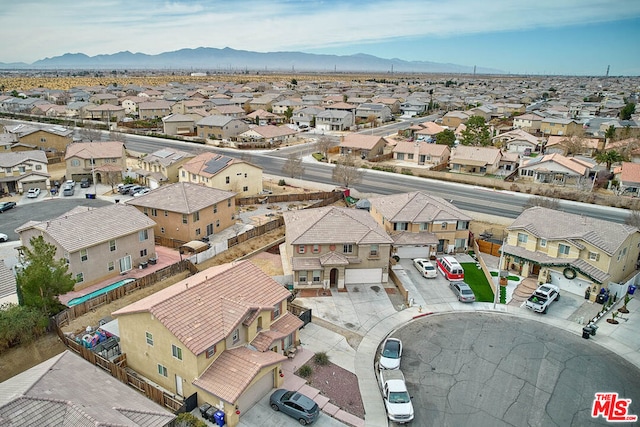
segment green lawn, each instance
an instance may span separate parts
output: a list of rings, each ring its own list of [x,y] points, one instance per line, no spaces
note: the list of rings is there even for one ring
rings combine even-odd
[[[507,277],[509,281],[520,281],[520,278],[517,276],[510,275]],[[491,271],[490,273],[492,277],[496,277],[498,276],[498,272],[496,271]]]
[[[465,273],[464,281],[471,287],[476,297],[476,301],[483,302],[494,302],[494,294],[482,270],[476,266],[476,263],[461,263]]]

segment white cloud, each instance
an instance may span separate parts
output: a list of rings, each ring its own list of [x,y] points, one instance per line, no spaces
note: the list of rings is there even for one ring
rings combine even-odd
[[[160,3],[154,0],[119,0],[78,2],[70,0],[24,0],[5,6],[0,19],[0,40],[15,40],[20,42],[3,44],[0,62],[23,61],[28,62],[69,52],[81,52],[91,55],[127,50],[153,54],[188,47],[221,47],[258,51],[304,50],[356,44],[369,44],[394,39],[417,39],[421,37],[449,37],[458,35],[557,27],[640,17],[640,0],[540,0],[536,2],[457,0],[445,1],[425,0],[374,0],[366,2],[324,1],[251,1],[247,0],[171,1]]]

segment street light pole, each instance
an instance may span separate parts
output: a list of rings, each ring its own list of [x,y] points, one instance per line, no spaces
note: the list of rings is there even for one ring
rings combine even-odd
[[[501,281],[504,257],[504,247],[506,243],[506,239],[507,238],[503,239],[502,246],[500,252],[500,257],[498,269],[498,283],[496,287],[496,291],[494,294],[494,303],[493,308],[495,309],[498,301],[500,290],[500,285],[501,287],[500,281]]]

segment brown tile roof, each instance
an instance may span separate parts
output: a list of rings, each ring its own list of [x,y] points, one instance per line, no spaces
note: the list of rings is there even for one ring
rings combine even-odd
[[[269,350],[275,341],[283,339],[301,328],[304,324],[304,322],[290,312],[286,312],[278,319],[272,323],[269,330],[261,331],[251,343],[258,351],[265,351]]]
[[[621,172],[620,181],[627,183],[640,183],[640,164],[628,162],[623,162],[621,168]]]
[[[225,264],[207,269],[113,313],[114,317],[132,313],[149,312],[193,353],[197,355],[230,335],[233,331],[254,309],[271,310],[278,304],[290,296],[290,292],[249,261],[243,261],[233,264]]]
[[[152,228],[157,224],[134,207],[118,203],[99,208],[79,207],[74,209],[59,217],[45,221],[35,223],[31,220],[15,230],[19,233],[27,229],[34,228],[48,235],[70,253],[138,232],[145,229]]]
[[[181,166],[186,172],[200,176],[207,177],[212,177],[217,175],[222,172],[228,167],[234,164],[245,164],[254,167],[258,167],[254,165],[239,159],[232,158],[227,156],[210,152],[206,152],[198,155]],[[214,163],[220,166],[220,168],[214,172],[208,172],[207,169],[209,165]]]
[[[262,368],[273,366],[288,359],[284,356],[275,352],[268,351],[264,352],[254,351],[244,347],[238,347],[224,352],[208,367],[202,375],[193,382],[194,385],[220,398],[229,403],[235,403],[253,380]]]
[[[423,223],[429,223],[435,221],[470,221],[473,219],[465,214],[455,206],[440,197],[427,194],[419,191],[371,198],[370,199],[371,206],[381,213],[387,221],[396,222]]]
[[[289,211],[283,213],[288,239],[292,244],[316,244],[349,243],[363,244],[378,243],[391,243],[391,239],[367,211],[330,206],[326,207],[303,210]]]
[[[69,159],[73,157],[78,157],[84,159],[90,159],[119,158],[123,157],[125,148],[123,142],[113,141],[109,141],[107,142],[87,142],[73,143],[67,146],[65,160]]]
[[[340,142],[339,146],[360,149],[372,149],[378,144],[380,140],[385,141],[383,137],[373,135],[353,134],[349,134],[343,138],[345,139]]]
[[[541,170],[548,170],[550,169],[536,167],[545,163],[556,163],[580,175],[584,175],[592,166],[574,157],[565,157],[558,153],[554,153],[552,154],[548,154],[538,158],[534,158],[527,161],[520,168],[527,168],[529,167]]]
[[[421,130],[420,128],[420,130],[416,132],[416,134],[435,135],[445,130],[445,128],[441,126],[434,122],[430,122],[428,121],[426,122],[420,123]]]
[[[475,164],[483,165],[496,163],[500,159],[501,152],[499,149],[491,147],[482,147],[474,146],[458,145],[452,152],[450,160],[452,163]]]
[[[196,212],[213,205],[234,197],[236,193],[187,182],[179,182],[174,184],[164,185],[159,187],[140,197],[128,200],[125,204],[136,206],[159,209],[179,213],[188,214]]]
[[[396,146],[394,147],[393,152],[402,153],[415,153],[415,145],[418,144],[419,149],[418,153],[421,154],[434,156],[439,157],[450,151],[447,145],[439,144],[435,144],[424,142],[406,141],[402,140],[397,142]]]
[[[259,134],[265,138],[271,138],[297,134],[297,132],[290,128],[286,126],[262,125],[264,126],[257,126],[250,129],[249,131],[255,132]]]

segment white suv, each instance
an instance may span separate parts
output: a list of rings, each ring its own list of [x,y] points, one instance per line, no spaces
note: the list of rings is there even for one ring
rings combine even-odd
[[[29,198],[37,198],[39,195],[41,191],[40,188],[30,188],[27,194],[28,199]]]

